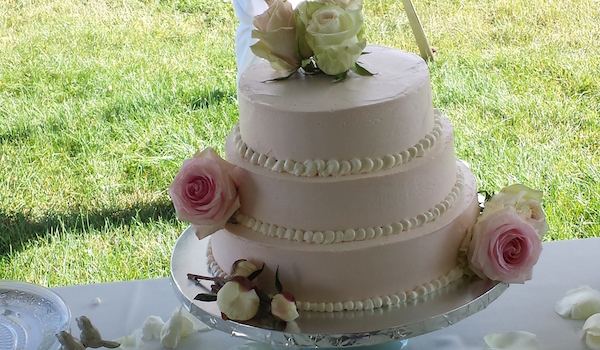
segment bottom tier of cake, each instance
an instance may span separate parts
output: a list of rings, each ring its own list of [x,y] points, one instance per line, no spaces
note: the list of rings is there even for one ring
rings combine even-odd
[[[422,225],[401,232],[369,239],[327,244],[317,244],[280,238],[259,233],[242,225],[229,225],[211,236],[208,258],[213,274],[223,276],[237,259],[246,259],[259,266],[265,263],[265,270],[257,280],[258,287],[268,293],[275,291],[275,271],[279,268],[279,278],[285,290],[293,294],[297,301],[299,309],[325,312],[370,309],[397,304],[437,290],[462,275],[457,257],[460,246],[468,228],[473,226],[479,214],[475,180],[469,169],[459,162],[457,167],[461,177],[460,189],[452,205],[439,217]]]

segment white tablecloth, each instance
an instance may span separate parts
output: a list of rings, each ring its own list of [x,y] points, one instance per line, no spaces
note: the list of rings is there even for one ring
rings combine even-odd
[[[484,310],[448,328],[410,339],[406,349],[485,349],[484,336],[491,333],[503,333],[513,331],[525,331],[536,334],[541,349],[588,349],[578,335],[584,321],[566,320],[554,312],[554,305],[571,289],[580,285],[588,285],[600,291],[600,238],[589,239],[543,243],[544,250],[534,271],[533,279],[522,285],[512,285],[495,301]],[[180,304],[169,278],[160,279],[61,287],[52,289],[64,298],[72,313],[72,328],[74,335],[79,334],[74,318],[86,314],[100,330],[105,339],[115,339],[131,334],[136,328],[140,328],[145,319],[151,315],[159,316],[166,321]],[[213,330],[208,332],[199,333],[183,340],[178,348],[183,350],[212,349],[226,349],[248,343],[248,341],[230,336],[219,331]],[[399,349],[400,343],[390,343],[376,349]],[[98,297],[101,303],[93,302]]]

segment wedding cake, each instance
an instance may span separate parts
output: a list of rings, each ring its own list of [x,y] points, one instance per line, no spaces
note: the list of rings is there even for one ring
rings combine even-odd
[[[504,282],[522,282],[531,277],[531,270],[541,252],[541,238],[548,228],[540,206],[541,194],[520,185],[505,188],[480,215],[475,178],[467,166],[455,158],[451,121],[433,106],[429,70],[426,62],[418,56],[392,48],[365,45],[358,27],[352,40],[344,40],[344,50],[328,52],[330,45],[319,46],[319,37],[308,18],[330,22],[332,8],[352,21],[360,7],[350,0],[345,8],[324,1],[301,3],[295,11],[297,22],[280,25],[275,34],[305,21],[311,58],[302,57],[302,45],[288,47],[290,58],[268,44],[269,27],[262,17],[255,20],[260,41],[253,50],[269,60],[256,64],[243,73],[238,84],[239,122],[231,131],[225,144],[226,162],[210,148],[185,161],[169,190],[179,218],[191,223],[200,239],[210,239],[207,257],[213,274],[222,277],[217,290],[226,282],[240,284],[222,297],[219,306],[226,317],[243,320],[254,317],[260,297],[252,295],[254,302],[241,301],[240,296],[258,289],[269,295],[286,292],[286,298],[300,310],[329,312],[390,307],[436,291],[467,273]],[[285,0],[277,0],[263,16],[280,21],[292,8]],[[240,261],[251,262],[251,282],[232,276]],[[254,303],[252,310],[237,318],[239,309]],[[281,68],[291,74],[283,75],[271,68]],[[253,272],[263,266],[257,278]]]
[[[241,77],[239,89],[240,122],[230,134],[226,144],[226,159],[237,168],[240,208],[234,216],[236,222],[211,236],[211,252],[216,272],[227,271],[235,261],[242,258],[262,264],[273,271],[264,276],[272,276],[278,267],[282,285],[298,299],[301,309],[330,310],[356,308],[358,304],[380,306],[413,291],[421,294],[438,288],[458,276],[458,251],[467,229],[474,224],[479,212],[474,178],[468,168],[455,159],[452,127],[448,119],[433,108],[428,68],[425,62],[416,55],[384,47],[368,47],[369,54],[360,58],[364,67],[378,73],[372,77],[353,76],[340,83],[331,83],[331,77],[324,75],[296,75],[284,81],[264,82],[276,76],[268,64],[256,64]],[[258,283],[275,287],[273,278]]]

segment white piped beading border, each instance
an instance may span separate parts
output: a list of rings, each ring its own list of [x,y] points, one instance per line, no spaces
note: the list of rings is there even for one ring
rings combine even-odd
[[[305,302],[297,300],[296,303],[298,309],[304,311],[329,312],[371,310],[386,307],[392,307],[404,303],[408,303],[438,290],[457,280],[463,276],[463,270],[458,266],[443,276],[409,291],[403,291],[393,294],[373,297],[362,300],[329,302]],[[228,276],[221,268],[214,259],[212,252],[212,246],[210,242],[206,253],[208,267],[212,275],[218,277],[227,278]]]
[[[457,167],[457,181],[449,194],[439,203],[425,212],[417,215],[408,219],[404,219],[390,224],[376,227],[353,229],[348,229],[344,231],[336,231],[332,230],[320,231],[315,231],[287,228],[273,224],[266,223],[252,217],[245,215],[238,211],[234,215],[235,220],[241,225],[254,231],[270,237],[275,237],[292,241],[319,244],[332,244],[346,242],[367,240],[399,233],[405,231],[418,227],[435,220],[446,212],[454,203],[462,191],[464,184],[464,177],[461,171]]]
[[[389,154],[379,158],[368,158],[360,159],[356,158],[349,160],[325,160],[319,159],[300,162],[292,160],[282,160],[256,152],[251,148],[242,140],[240,132],[239,124],[233,129],[235,146],[240,155],[254,165],[258,165],[276,172],[292,174],[296,176],[313,177],[318,176],[322,177],[333,176],[335,177],[353,174],[369,173],[381,170],[386,170],[405,163],[416,157],[421,157],[430,149],[435,145],[442,133],[442,125],[440,112],[436,108],[434,116],[434,126],[432,131],[419,141],[416,145],[398,153]]]

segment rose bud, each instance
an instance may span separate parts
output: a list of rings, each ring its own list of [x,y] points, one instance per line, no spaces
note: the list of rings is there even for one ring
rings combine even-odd
[[[294,297],[288,292],[282,292],[277,294],[272,298],[271,303],[271,314],[278,320],[287,322],[292,321],[299,317],[299,315]]]
[[[242,276],[236,276],[224,284],[217,294],[217,304],[221,312],[229,319],[239,321],[245,321],[251,319],[257,314],[260,304],[260,300],[251,281],[247,278]]]
[[[244,259],[240,259],[240,260],[235,261],[232,266],[230,273],[230,276],[240,276],[247,277],[257,270],[257,267],[253,264]]]

